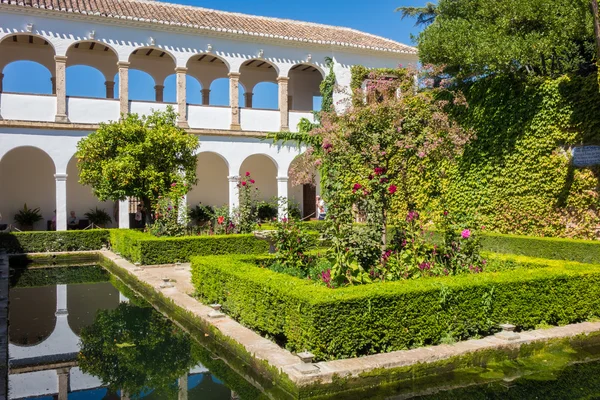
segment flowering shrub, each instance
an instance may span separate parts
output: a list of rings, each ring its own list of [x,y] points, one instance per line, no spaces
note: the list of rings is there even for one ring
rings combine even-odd
[[[188,191],[188,183],[179,181],[172,183],[170,189],[165,196],[159,196],[156,204],[154,208],[154,222],[147,227],[148,232],[156,236],[185,236],[188,232],[187,226],[189,221],[188,211],[185,209],[184,196]]]
[[[273,239],[274,239],[276,251],[276,262],[287,268],[294,268],[303,270],[308,267],[310,260],[306,253],[311,245],[311,239],[302,226],[291,219],[284,218],[280,221],[276,222],[275,226],[276,228]]]
[[[234,210],[232,222],[237,233],[250,233],[256,228],[258,216],[258,209],[257,205],[258,201],[258,189],[255,181],[251,176],[250,172],[246,172],[243,176],[239,177],[237,186],[239,194],[239,206]]]

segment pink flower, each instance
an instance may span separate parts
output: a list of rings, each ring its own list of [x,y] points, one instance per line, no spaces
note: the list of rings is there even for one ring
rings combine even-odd
[[[374,167],[374,173],[377,175],[382,175],[385,171],[385,169],[380,167],[376,167],[375,169]]]
[[[255,180],[254,179],[250,179],[250,183],[254,184],[255,182]]]
[[[224,220],[224,216],[219,216],[217,219],[218,224],[223,224]]]
[[[246,172],[245,175],[246,176],[250,176],[250,172]]]
[[[461,232],[461,234],[462,238],[467,239],[471,236],[471,233],[469,229],[466,229]]]
[[[388,189],[388,191],[390,194],[394,194],[397,190],[397,186],[393,185],[390,185]]]
[[[176,185],[176,184],[174,181],[171,185],[171,187],[175,187]]]
[[[356,191],[362,188],[362,185],[358,183],[355,183],[352,190],[353,193],[356,193]]]
[[[241,184],[242,186],[246,186],[247,182],[246,181],[242,181]]]

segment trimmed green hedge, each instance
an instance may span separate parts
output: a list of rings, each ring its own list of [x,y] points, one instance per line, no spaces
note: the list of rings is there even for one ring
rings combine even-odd
[[[515,235],[489,233],[481,234],[481,239],[482,249],[490,252],[515,254],[550,259],[576,261],[584,263],[600,263],[600,241],[572,239],[534,237]]]
[[[424,279],[349,287],[332,290],[312,282],[273,272],[255,265],[256,257],[242,256],[210,257],[193,257],[192,262],[192,281],[200,298],[206,303],[221,303],[228,314],[245,325],[285,343],[291,351],[310,350],[319,359],[345,358],[411,348],[439,343],[443,340],[460,339],[493,333],[500,323],[510,322],[522,329],[530,329],[541,324],[560,325],[582,321],[600,314],[600,265],[596,265],[504,255],[498,255],[494,262],[525,263],[524,268],[462,276]]]
[[[110,277],[109,272],[99,266],[72,266],[70,267],[40,268],[17,268],[11,269],[10,284],[11,287],[35,287],[62,284],[96,283],[109,281]]]
[[[8,254],[15,254],[41,252],[54,252],[73,251],[98,250],[104,245],[108,244],[109,234],[109,230],[103,229],[92,229],[88,230],[58,231],[10,232],[12,233],[0,233],[0,249],[4,248]]]
[[[236,235],[197,236],[175,237],[156,237],[146,233],[130,230],[110,230],[110,240],[113,251],[120,253],[124,257],[133,262],[138,262],[144,265],[164,264],[189,261],[191,256],[198,255],[202,256],[232,254],[260,254],[268,252],[269,246],[266,241],[256,239],[252,234]]]

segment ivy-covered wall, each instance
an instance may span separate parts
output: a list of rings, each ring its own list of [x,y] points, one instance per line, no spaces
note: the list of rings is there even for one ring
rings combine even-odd
[[[598,143],[600,138],[600,99],[596,75],[585,77],[563,76],[557,79],[532,82],[523,82],[507,77],[493,77],[479,81],[463,91],[470,107],[457,116],[463,125],[474,129],[478,137],[467,148],[459,163],[451,169],[446,182],[448,209],[464,218],[475,216],[477,221],[490,230],[505,233],[592,238],[597,236],[595,228],[600,226],[600,220],[596,211],[599,205],[598,180],[598,168],[575,169],[571,166],[569,149],[574,145]]]

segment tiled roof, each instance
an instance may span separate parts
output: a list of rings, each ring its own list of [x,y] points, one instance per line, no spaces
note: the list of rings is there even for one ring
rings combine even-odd
[[[302,42],[402,53],[416,54],[417,50],[413,47],[385,38],[348,28],[331,26],[305,22],[248,15],[148,0],[1,0],[0,3],[17,7],[53,10],[61,12],[81,14],[167,25],[181,26],[197,29],[232,34],[262,37]]]

